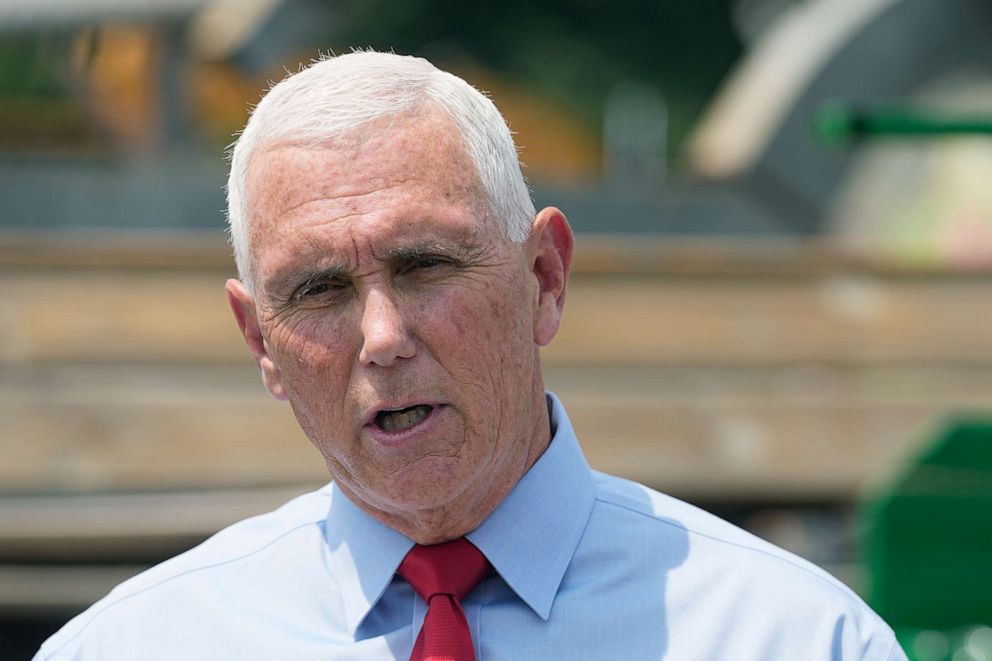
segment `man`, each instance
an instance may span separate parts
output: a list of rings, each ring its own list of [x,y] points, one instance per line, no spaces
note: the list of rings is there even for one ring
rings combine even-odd
[[[538,349],[555,336],[563,310],[573,235],[561,210],[532,208],[508,129],[493,104],[465,83],[421,60],[380,53],[355,53],[319,62],[275,86],[257,107],[233,151],[228,212],[240,279],[227,282],[229,303],[269,392],[290,403],[299,423],[325,459],[334,483],[268,514],[231,526],[200,546],[121,585],[49,640],[38,654],[40,659],[546,659],[905,659],[890,631],[855,595],[824,572],[695,508],[635,484],[588,470],[562,403],[544,390]]]

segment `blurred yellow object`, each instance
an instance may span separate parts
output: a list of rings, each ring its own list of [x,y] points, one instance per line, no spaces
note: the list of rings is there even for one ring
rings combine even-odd
[[[160,102],[157,97],[155,65],[161,46],[159,37],[151,28],[109,23],[98,29],[92,49],[92,56],[85,68],[84,93],[83,97],[87,106],[100,126],[111,133],[116,140],[132,149],[142,150],[153,147],[159,138],[156,134]],[[78,38],[83,42],[94,38],[89,31],[83,31]],[[82,46],[77,51],[77,57],[84,57],[84,52]]]

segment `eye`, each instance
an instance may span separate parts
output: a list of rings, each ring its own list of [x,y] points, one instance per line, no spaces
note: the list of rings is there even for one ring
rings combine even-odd
[[[310,297],[322,294],[328,291],[329,287],[328,283],[321,283],[313,285],[304,288],[298,295],[302,298]]]
[[[294,294],[293,299],[301,303],[308,304],[328,302],[343,294],[347,287],[347,283],[336,280],[325,279],[307,283],[298,288]]]
[[[418,259],[415,263],[415,268],[428,269],[442,265],[444,261],[441,257],[431,256]]]
[[[439,255],[423,255],[412,257],[399,265],[397,272],[401,275],[409,275],[414,276],[421,272],[429,272],[438,271],[453,264],[452,260],[446,257]]]

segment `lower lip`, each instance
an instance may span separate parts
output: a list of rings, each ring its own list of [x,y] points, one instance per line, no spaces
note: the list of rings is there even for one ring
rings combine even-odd
[[[408,445],[421,439],[425,434],[429,434],[438,423],[438,419],[445,406],[435,404],[426,417],[414,425],[405,429],[397,431],[387,431],[373,423],[365,425],[365,431],[379,444],[386,447],[400,447]]]

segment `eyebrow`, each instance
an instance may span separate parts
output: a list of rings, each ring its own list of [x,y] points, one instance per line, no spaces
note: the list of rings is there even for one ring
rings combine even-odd
[[[449,254],[460,252],[456,247],[437,242],[425,242],[404,246],[399,246],[387,249],[383,253],[375,255],[377,259],[389,261],[393,261],[417,259],[427,255],[442,253]]]
[[[474,244],[465,244],[460,236],[458,240],[447,241],[429,240],[391,247],[375,253],[373,256],[377,261],[394,262],[414,260],[430,255],[445,255],[455,257],[466,257],[476,253],[480,248]],[[275,277],[266,288],[277,295],[288,295],[305,284],[322,280],[346,277],[350,269],[344,264],[338,263],[322,267],[294,269],[283,275]]]
[[[467,258],[483,250],[483,246],[478,243],[478,235],[470,229],[458,228],[423,238],[412,237],[411,242],[384,249],[380,252],[373,253],[375,258],[382,261],[416,259],[428,255],[442,254],[450,256]]]

